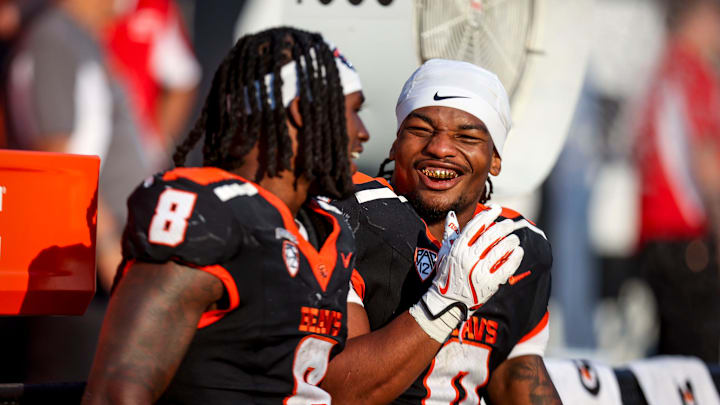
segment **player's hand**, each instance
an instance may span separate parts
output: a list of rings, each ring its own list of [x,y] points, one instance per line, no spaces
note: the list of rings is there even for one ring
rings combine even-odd
[[[524,253],[517,236],[510,234],[520,227],[513,220],[495,221],[501,213],[501,208],[495,205],[477,215],[466,225],[461,234],[457,235],[457,220],[453,212],[446,219],[445,237],[436,262],[436,274],[432,285],[418,304],[423,307],[430,322],[421,321],[418,309],[414,307],[410,312],[430,336],[442,342],[456,326],[469,318],[472,312],[488,300],[498,289],[501,284],[505,283],[520,265]]]
[[[524,253],[516,235],[511,235],[517,228],[515,222],[509,219],[499,222],[495,222],[501,212],[501,207],[495,205],[477,215],[467,223],[461,234],[457,237],[457,221],[454,213],[449,213],[446,221],[445,238],[436,262],[436,275],[429,292],[425,297],[424,301],[433,316],[439,315],[455,302],[465,305],[463,311],[476,309],[490,298],[501,284],[505,283],[519,266]]]
[[[445,263],[448,255],[455,241],[460,235],[459,225],[456,215],[454,211],[450,211],[446,217],[442,243],[435,262],[434,270],[435,274],[431,288],[425,295],[421,301],[428,311],[433,319],[438,317],[455,305],[464,315],[468,310],[459,304],[457,300],[450,297],[444,297],[445,294],[439,293],[444,289],[440,285],[448,286],[448,269]]]

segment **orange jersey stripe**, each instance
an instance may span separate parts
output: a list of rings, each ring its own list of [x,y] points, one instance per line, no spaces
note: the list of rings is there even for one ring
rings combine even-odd
[[[539,333],[547,326],[549,318],[549,313],[547,310],[545,314],[543,317],[537,325],[527,334],[522,338],[520,339],[518,343],[521,343],[530,339],[535,336]]]
[[[511,209],[502,206],[501,216],[509,219],[513,219],[517,218],[521,216],[521,214]],[[488,208],[488,207],[482,204],[477,204],[474,214],[475,215]],[[534,222],[526,218],[525,219],[533,225],[537,225]]]
[[[169,181],[181,178],[186,178],[202,185],[206,185],[221,181],[234,179],[243,181],[254,186],[262,197],[278,211],[282,218],[285,228],[297,238],[299,248],[306,257],[321,287],[325,291],[336,264],[337,254],[335,243],[340,231],[339,225],[335,217],[316,206],[312,206],[313,210],[328,218],[332,222],[333,230],[319,252],[307,241],[301,236],[290,210],[284,202],[274,194],[261,186],[242,177],[218,168],[210,167],[200,168],[178,168],[164,174],[163,180]]]
[[[368,183],[374,180],[375,179],[363,173],[358,171],[358,172],[354,173],[352,177],[353,183],[357,185]]]
[[[223,284],[228,293],[229,301],[229,306],[225,309],[210,310],[202,314],[197,326],[199,328],[203,328],[212,324],[223,318],[228,313],[238,307],[239,303],[239,295],[237,287],[234,280],[227,269],[219,265],[211,265],[213,266],[195,267],[198,269],[213,275],[219,279]]]
[[[392,190],[392,186],[388,183],[386,179],[380,177],[374,178],[367,175],[358,171],[352,177],[353,183],[357,185],[368,183],[373,181],[377,181],[386,187]]]
[[[163,176],[163,180],[168,181],[176,180],[180,178],[185,178],[191,180],[196,183],[202,185],[206,185],[225,180],[238,179],[245,180],[241,177],[221,169],[213,167],[188,167],[190,168],[180,167],[167,172]]]
[[[365,288],[366,288],[364,279],[356,269],[353,269],[351,277],[351,283],[353,288],[363,301],[365,296]]]
[[[204,271],[218,278],[223,284],[228,294],[229,300],[229,304],[228,308],[208,311],[203,313],[198,323],[197,328],[203,328],[221,319],[229,312],[235,309],[239,304],[239,295],[237,287],[234,280],[228,271],[223,267],[219,265],[203,266],[197,266],[187,263],[177,263],[181,265]],[[127,261],[124,267],[119,269],[122,277],[128,272],[137,261],[132,259]]]

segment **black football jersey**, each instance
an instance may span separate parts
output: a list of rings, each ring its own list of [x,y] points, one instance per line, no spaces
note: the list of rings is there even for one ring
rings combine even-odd
[[[286,205],[270,192],[233,174],[214,168],[180,168],[154,176],[138,187],[128,200],[128,220],[123,239],[123,255],[126,262],[139,261],[157,263],[172,261],[210,273],[222,281],[225,291],[218,309],[204,313],[182,363],[159,403],[177,404],[330,404],[330,395],[317,386],[325,374],[329,360],[344,347],[347,334],[346,317],[347,295],[353,265],[354,238],[340,211],[319,199],[310,199],[301,210],[309,220],[304,225],[308,233],[320,234],[322,246],[317,248],[301,236],[295,220]]]
[[[515,221],[527,221],[527,226],[514,232],[519,238],[524,251],[522,263],[508,282],[463,325],[461,333],[456,329],[440,350],[429,367],[395,403],[404,404],[479,404],[493,370],[513,352],[513,356],[543,352],[547,339],[547,307],[550,291],[551,248],[542,231],[513,211],[504,209],[497,221],[509,218]],[[380,328],[418,302],[432,282],[435,261],[440,244],[429,232],[426,226],[404,197],[396,195],[384,180],[357,175],[355,197],[333,203],[344,212],[356,237],[356,269],[363,280],[353,282],[357,290],[364,290],[363,302],[372,330]],[[479,204],[477,212],[485,208]]]

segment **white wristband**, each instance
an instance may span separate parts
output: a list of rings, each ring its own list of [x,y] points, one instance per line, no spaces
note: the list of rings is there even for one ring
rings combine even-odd
[[[421,302],[417,303],[408,310],[420,327],[432,338],[441,343],[445,342],[455,328],[457,327],[462,316],[462,312],[460,308],[456,306],[453,307],[436,319],[431,319],[428,315]]]

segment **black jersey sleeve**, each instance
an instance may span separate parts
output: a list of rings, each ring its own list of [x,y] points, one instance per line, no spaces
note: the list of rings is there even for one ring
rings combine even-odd
[[[495,320],[497,327],[497,339],[490,357],[489,365],[492,370],[505,360],[515,346],[531,338],[545,327],[547,323],[547,307],[550,295],[552,256],[551,247],[541,230],[528,222],[527,226],[514,232],[520,239],[520,243],[524,250],[524,256],[519,268],[488,302],[475,313],[479,317]],[[527,221],[520,217],[513,220],[520,221]]]
[[[431,282],[430,271],[423,272],[415,264],[415,257],[420,253],[426,260],[422,261],[427,268],[432,269],[437,248],[427,237],[425,224],[417,215],[407,201],[393,192],[388,185],[377,179],[371,179],[361,184],[356,184],[355,195],[345,200],[333,203],[342,211],[354,233],[356,244],[356,281],[362,281],[362,299],[372,331],[381,328],[412,305],[416,303],[427,287],[421,285],[424,281]]]
[[[525,252],[521,265],[507,283],[506,289],[510,290],[515,289],[518,296],[517,302],[525,305],[522,313],[526,314],[524,318],[520,318],[517,325],[518,331],[521,335],[519,340],[526,338],[543,322],[546,315],[551,289],[552,249],[545,236],[530,228],[523,228],[518,232],[521,239],[521,244]]]
[[[162,175],[156,175],[139,186],[128,199],[128,217],[123,236],[123,255],[126,260],[137,260],[155,263],[173,261],[192,266],[205,266],[221,263],[238,253],[246,232],[236,219],[232,212],[218,197],[213,191],[217,184],[208,186],[198,184],[186,178],[175,179],[168,181],[163,180]]]

